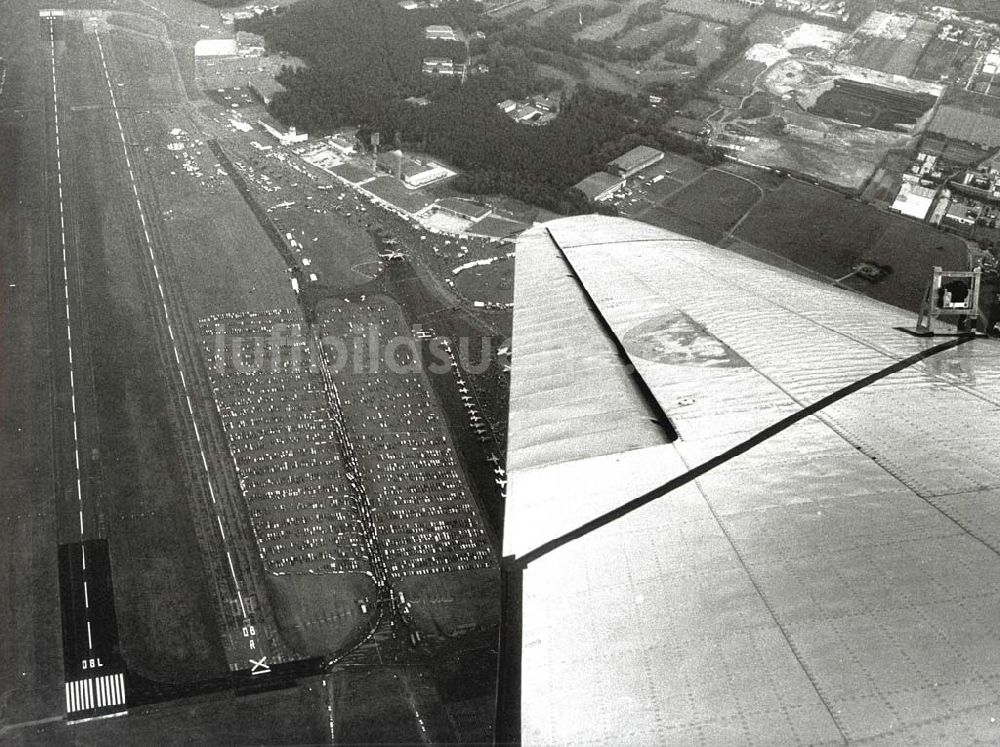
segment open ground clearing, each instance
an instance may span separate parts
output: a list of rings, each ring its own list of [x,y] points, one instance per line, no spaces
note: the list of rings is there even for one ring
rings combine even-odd
[[[968,256],[963,242],[955,236],[941,232],[925,224],[881,212],[831,191],[789,179],[778,189],[767,194],[738,229],[737,235],[752,244],[775,253],[830,278],[838,278],[850,273],[855,263],[863,260],[892,268],[888,278],[874,285],[855,276],[847,284],[874,298],[914,311],[918,310],[934,265],[962,271],[967,268]]]

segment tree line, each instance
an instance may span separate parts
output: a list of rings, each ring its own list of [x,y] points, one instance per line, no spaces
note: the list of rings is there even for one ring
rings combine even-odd
[[[308,62],[305,68],[282,70],[277,79],[288,89],[275,97],[270,110],[281,121],[318,135],[346,126],[356,126],[364,143],[371,132],[380,131],[382,140],[437,156],[460,170],[455,187],[474,194],[503,193],[559,213],[580,213],[591,208],[572,185],[627,150],[642,143],[711,161],[719,158],[718,152],[682,138],[665,127],[666,114],[649,108],[638,98],[580,85],[554,121],[540,128],[515,123],[495,106],[504,98],[520,98],[545,89],[550,83],[538,77],[529,52],[520,45],[504,43],[504,32],[492,33],[484,59],[490,65],[490,74],[469,76],[464,86],[456,79],[421,74],[421,58],[426,55],[457,56],[446,46],[422,38],[428,17],[445,18],[416,11],[404,11],[390,0],[303,0],[271,18],[254,19],[244,26],[264,36],[270,49],[285,51]],[[433,102],[428,106],[411,106],[404,98],[425,95]]]

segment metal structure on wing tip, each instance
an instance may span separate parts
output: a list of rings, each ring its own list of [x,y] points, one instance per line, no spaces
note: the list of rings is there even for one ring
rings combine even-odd
[[[917,318],[916,333],[927,335],[934,335],[934,322],[943,318],[948,321],[954,320],[959,332],[975,332],[981,315],[979,303],[980,297],[981,271],[978,267],[970,271],[946,271],[936,265]]]

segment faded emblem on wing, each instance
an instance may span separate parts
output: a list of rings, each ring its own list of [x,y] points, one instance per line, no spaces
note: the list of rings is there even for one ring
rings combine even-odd
[[[677,312],[669,315],[648,320],[634,327],[625,334],[622,341],[628,353],[632,356],[669,365],[695,365],[705,367],[743,367],[749,364],[734,351],[684,313]]]

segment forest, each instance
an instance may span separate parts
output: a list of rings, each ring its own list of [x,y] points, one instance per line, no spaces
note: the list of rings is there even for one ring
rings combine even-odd
[[[318,135],[345,126],[358,126],[363,141],[369,132],[380,131],[383,142],[431,154],[462,171],[455,183],[457,189],[479,194],[502,193],[560,213],[577,213],[591,209],[581,194],[569,187],[640,142],[712,161],[719,159],[718,153],[678,136],[665,127],[665,113],[645,107],[639,98],[579,85],[571,98],[564,98],[561,114],[546,127],[532,127],[514,123],[495,106],[498,101],[539,92],[552,85],[537,77],[530,53],[548,50],[518,43],[523,37],[490,28],[489,47],[483,58],[491,70],[487,75],[470,75],[464,85],[455,79],[420,74],[422,56],[431,55],[465,60],[465,44],[424,40],[423,27],[430,23],[449,23],[468,32],[486,26],[472,2],[445,6],[432,12],[404,11],[389,0],[346,0],[334,4],[323,0],[305,0],[272,17],[251,20],[243,26],[264,36],[270,49],[281,50],[305,60],[309,67],[283,71],[277,78],[287,89],[271,103],[272,114],[284,122]],[[403,100],[414,95],[427,96],[433,104],[416,108]],[[578,54],[571,44],[548,54]]]

